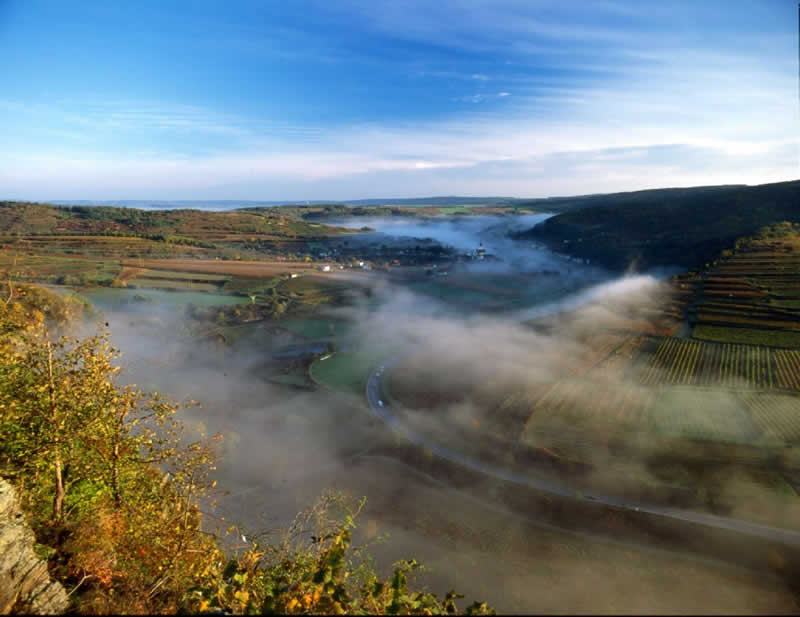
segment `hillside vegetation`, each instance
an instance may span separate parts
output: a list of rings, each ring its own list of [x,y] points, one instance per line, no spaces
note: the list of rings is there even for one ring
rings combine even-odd
[[[275,209],[218,212],[199,210],[146,210],[108,206],[55,206],[47,204],[20,202],[0,202],[0,228],[4,233],[17,234],[98,234],[109,233],[150,235],[159,236],[176,235],[202,240],[217,238],[225,234],[265,234],[279,237],[322,236],[338,233],[343,230],[306,223],[278,213]]]
[[[414,560],[400,562],[385,581],[370,568],[362,551],[351,547],[351,530],[360,507],[329,495],[274,541],[249,540],[225,550],[223,533],[209,533],[205,512],[212,500],[215,438],[191,442],[174,416],[176,407],[156,394],[118,383],[117,351],[109,345],[107,331],[82,340],[69,336],[70,318],[80,314],[75,303],[37,287],[10,285],[0,301],[0,475],[13,483],[37,541],[37,552],[47,559],[51,575],[67,588],[72,610],[81,613],[193,613],[215,610],[229,614],[286,613],[346,613],[435,614],[456,612],[457,593],[449,592],[442,600],[427,592],[409,590],[407,577],[420,567]],[[474,603],[466,612],[490,613],[485,604]],[[226,532],[239,538],[235,525]]]
[[[625,269],[632,266],[639,269],[660,266],[698,267],[710,261],[721,251],[733,245],[738,238],[753,234],[766,225],[786,220],[793,221],[800,219],[800,180],[749,187],[732,186],[656,190],[585,198],[584,207],[552,217],[531,229],[517,235],[517,239],[531,239],[545,244],[556,250],[616,269]]]

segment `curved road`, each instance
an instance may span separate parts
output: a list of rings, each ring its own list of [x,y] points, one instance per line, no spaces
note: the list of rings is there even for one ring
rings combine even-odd
[[[800,532],[766,526],[755,523],[703,513],[630,501],[614,497],[574,490],[566,486],[510,470],[468,457],[443,447],[404,425],[392,414],[388,403],[381,398],[381,379],[386,370],[398,362],[400,358],[394,358],[377,367],[368,377],[366,388],[366,397],[372,411],[388,425],[414,444],[428,449],[439,457],[475,471],[503,480],[559,496],[578,499],[583,499],[636,512],[640,512],[736,532],[800,547]]]

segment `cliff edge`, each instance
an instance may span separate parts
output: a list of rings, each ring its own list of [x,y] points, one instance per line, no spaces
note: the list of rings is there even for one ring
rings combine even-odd
[[[65,612],[69,604],[66,592],[60,583],[50,579],[46,563],[34,553],[35,536],[27,524],[19,507],[15,490],[7,481],[0,479],[0,614],[18,613],[61,614]]]

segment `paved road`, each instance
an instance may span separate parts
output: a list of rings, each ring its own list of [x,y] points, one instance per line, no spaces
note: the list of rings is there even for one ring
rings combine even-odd
[[[559,496],[594,501],[598,503],[632,511],[645,513],[745,534],[800,547],[800,532],[776,528],[745,521],[709,514],[624,500],[619,498],[576,490],[561,484],[513,471],[482,461],[473,459],[444,447],[434,442],[401,423],[392,412],[388,402],[381,399],[381,380],[386,371],[398,362],[401,358],[392,358],[374,370],[367,379],[366,396],[371,410],[388,425],[415,445],[426,448],[438,456],[472,470],[503,480]]]

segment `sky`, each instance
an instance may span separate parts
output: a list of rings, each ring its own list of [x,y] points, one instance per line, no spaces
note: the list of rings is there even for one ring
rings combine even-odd
[[[297,1],[139,0],[132,2],[37,0],[0,0],[0,136],[0,199],[165,199],[308,200],[457,195],[540,197],[679,186],[783,181],[800,177],[798,98],[798,7],[795,0],[663,1],[571,0],[351,0]]]

